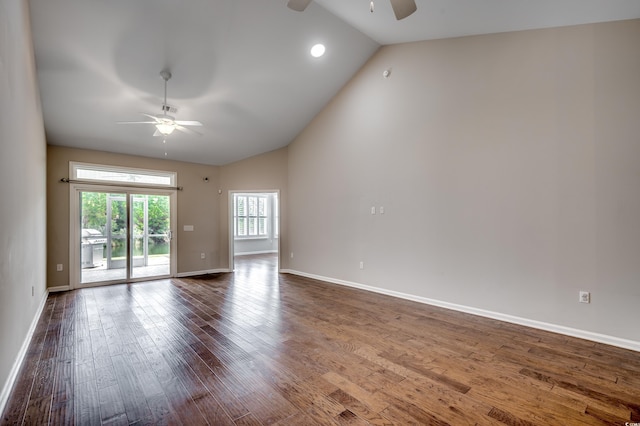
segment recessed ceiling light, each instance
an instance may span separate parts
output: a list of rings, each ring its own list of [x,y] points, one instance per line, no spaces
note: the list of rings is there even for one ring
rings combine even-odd
[[[325,46],[322,44],[316,44],[311,48],[310,52],[313,57],[318,58],[324,55],[324,54],[326,50]]]

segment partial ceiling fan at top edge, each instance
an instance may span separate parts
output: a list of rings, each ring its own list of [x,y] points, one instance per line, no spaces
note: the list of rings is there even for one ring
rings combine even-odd
[[[411,15],[417,10],[417,6],[414,0],[389,0],[390,2],[397,20],[401,20]],[[287,6],[291,9],[300,12],[304,11],[308,6],[312,0],[288,0]]]
[[[300,12],[304,11],[308,6],[311,2],[311,0],[289,0],[287,6],[291,9]]]
[[[397,20],[401,20],[411,15],[417,10],[417,6],[414,0],[390,0],[393,10]]]

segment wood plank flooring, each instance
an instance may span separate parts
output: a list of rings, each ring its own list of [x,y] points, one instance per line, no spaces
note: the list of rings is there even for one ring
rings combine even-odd
[[[627,422],[640,422],[640,353],[308,279],[275,273],[272,255],[237,259],[237,273],[94,288],[50,295],[0,423],[36,425],[113,425],[142,424],[229,425],[399,424],[448,425],[623,425]]]

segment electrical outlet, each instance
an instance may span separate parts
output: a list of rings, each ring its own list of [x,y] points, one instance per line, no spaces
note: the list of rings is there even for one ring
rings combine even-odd
[[[205,253],[203,253],[205,252],[201,253],[201,259],[205,259]]]
[[[57,264],[56,269],[58,272],[63,271],[63,264]]]
[[[371,208],[371,215],[375,215],[376,213],[376,208],[377,207],[373,206]]]
[[[580,291],[579,294],[579,302],[582,303],[590,303],[590,293],[586,291]]]
[[[290,258],[293,259],[294,257],[294,252],[291,252],[290,254]]]
[[[362,261],[360,261],[359,266],[360,269],[364,269],[364,262]]]

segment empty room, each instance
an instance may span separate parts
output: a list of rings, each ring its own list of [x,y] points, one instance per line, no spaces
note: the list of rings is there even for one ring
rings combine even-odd
[[[640,2],[634,0],[193,0],[0,0],[0,348],[0,425],[115,425],[154,424],[215,425],[640,425],[640,29]]]

